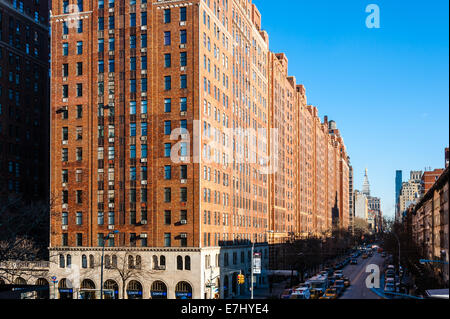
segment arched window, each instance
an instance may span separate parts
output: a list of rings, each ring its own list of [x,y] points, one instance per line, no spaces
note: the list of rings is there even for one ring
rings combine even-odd
[[[152,299],[167,299],[167,287],[164,282],[160,281],[154,281],[151,287],[151,295]]]
[[[82,268],[87,268],[87,259],[86,255],[82,255]]]
[[[21,277],[17,277],[14,281],[14,284],[19,285],[25,285],[27,284],[26,280]]]
[[[128,269],[135,269],[134,260],[133,256],[129,255],[128,258]]]
[[[36,284],[37,286],[41,286],[41,289],[38,290],[36,298],[39,299],[49,299],[49,282],[44,278],[39,278],[38,280],[37,278]],[[42,288],[45,287],[45,289]]]
[[[191,261],[190,256],[185,256],[185,270],[191,270]]]
[[[107,280],[104,284],[104,299],[118,299],[118,293],[119,287],[117,283],[113,280]]]
[[[65,260],[64,255],[60,254],[59,257],[59,267],[61,268],[65,268]]]
[[[142,287],[141,283],[137,281],[133,280],[131,281],[130,281],[128,285],[127,290],[128,299],[142,299],[143,294]]]
[[[153,269],[158,269],[158,257],[155,255],[152,256],[153,265]]]
[[[136,257],[136,269],[141,269],[141,257],[142,256],[138,255]]]
[[[95,285],[93,281],[89,279],[86,279],[82,281],[80,288],[80,295],[81,299],[95,299],[96,297],[95,288],[96,290]]]
[[[177,270],[183,270],[183,260],[182,256],[177,256]]]
[[[111,267],[111,260],[110,255],[105,255],[105,267],[106,269],[110,269]]]
[[[71,266],[71,256],[69,253],[66,257],[66,266],[69,267]]]
[[[166,261],[165,256],[161,255],[163,256],[160,256],[160,266],[165,267],[166,265]]]
[[[114,255],[112,257],[112,266],[113,268],[117,268],[117,257],[118,256]]]
[[[175,293],[176,299],[192,299],[192,288],[190,284],[186,282],[182,281],[180,282],[178,282],[176,286]]]
[[[89,266],[90,268],[94,268],[95,266],[94,257],[93,255],[89,255]]]

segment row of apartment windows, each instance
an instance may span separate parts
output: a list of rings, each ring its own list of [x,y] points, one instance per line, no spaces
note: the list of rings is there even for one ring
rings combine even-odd
[[[140,241],[140,247],[148,247],[147,236],[143,237],[142,234],[138,237],[136,233],[129,233],[129,242],[130,246],[135,247],[137,241]],[[97,233],[97,244],[100,248],[104,245],[110,247],[115,247],[115,238],[110,238],[106,240],[103,233]],[[164,238],[163,236],[164,247],[172,247],[172,233],[164,233]],[[179,247],[187,247],[187,238],[186,233],[182,235],[176,236],[175,240],[176,239],[180,241]],[[83,233],[76,233],[75,242],[76,247],[83,247]],[[65,247],[69,246],[69,233],[62,233],[61,241],[61,245]]]

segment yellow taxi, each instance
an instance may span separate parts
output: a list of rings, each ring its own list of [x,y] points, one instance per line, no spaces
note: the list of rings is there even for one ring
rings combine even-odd
[[[323,296],[318,299],[337,299],[338,295],[337,290],[334,288],[328,288],[325,292]]]
[[[367,259],[368,257],[368,256],[365,252],[362,256],[363,259]]]
[[[311,296],[310,294],[310,299],[319,299],[322,295],[322,291],[314,289],[312,289],[310,290]]]

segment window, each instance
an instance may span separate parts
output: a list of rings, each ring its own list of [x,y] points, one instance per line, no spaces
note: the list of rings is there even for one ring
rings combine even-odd
[[[180,78],[180,88],[182,89],[186,89],[187,87],[187,75],[181,75]]]
[[[164,89],[167,90],[171,90],[171,76],[165,76],[164,79]]]
[[[170,165],[166,165],[164,168],[164,179],[167,180],[171,180],[172,176],[172,167]]]
[[[181,98],[180,99],[180,111],[182,112],[186,112],[187,110],[187,98],[183,97]]]
[[[136,57],[130,57],[130,70],[132,71],[136,71]]]
[[[135,159],[136,157],[136,145],[130,145],[130,157],[131,159]]]
[[[148,132],[147,130],[148,126],[146,122],[142,122],[141,125],[141,135],[143,136],[147,136]]]
[[[180,128],[183,130],[187,130],[187,120],[180,120]]]
[[[183,260],[182,256],[177,256],[177,270],[183,270]]]
[[[186,44],[187,40],[187,30],[180,30],[180,43],[182,44]]]
[[[130,104],[130,115],[135,115],[136,113],[136,101],[131,101]]]
[[[167,135],[171,135],[172,130],[171,127],[171,121],[165,121],[164,124],[164,134]]]
[[[68,54],[68,43],[63,43],[63,56],[67,56]]]
[[[83,63],[81,62],[77,62],[77,66],[76,71],[77,69],[76,75],[79,76],[83,74]]]
[[[81,97],[82,95],[82,83],[78,83],[77,85],[76,83],[77,97]]]
[[[130,79],[130,92],[132,93],[136,93],[136,79]]]
[[[166,113],[170,113],[171,111],[171,100],[170,98],[166,98],[164,101],[164,109]]]
[[[111,37],[108,39],[109,51],[114,51],[115,49],[115,38],[111,38]]]
[[[143,55],[145,56],[141,56],[141,70],[147,70],[147,56]]]
[[[76,225],[80,226],[81,224],[82,226],[82,212],[77,212],[76,215]]]
[[[147,144],[141,144],[141,158],[147,158],[147,153],[148,147],[147,149]]]
[[[99,17],[98,20],[98,30],[100,31],[104,30],[104,19],[103,17]]]
[[[164,157],[170,157],[171,155],[171,144],[169,143],[165,143],[164,146]]]
[[[82,268],[87,268],[87,257],[86,255],[82,255]]]
[[[62,151],[62,160],[63,162],[67,162],[68,160],[68,150],[67,148],[63,148]]]
[[[164,236],[164,243],[165,247],[171,247],[171,234],[169,233],[165,233]],[[162,267],[162,262],[161,265]]]
[[[77,31],[77,33],[82,33],[83,31],[83,20],[78,20]]]
[[[136,35],[131,35],[130,38],[130,48],[136,48]]]
[[[181,52],[180,55],[180,66],[186,66],[187,64],[187,52]]]
[[[67,35],[69,31],[68,26],[68,24],[65,20],[63,23],[63,34],[66,35]]]
[[[163,20],[165,24],[166,22],[166,24],[171,22],[171,10],[169,9],[165,9],[163,13]]]
[[[168,203],[171,202],[171,188],[164,188],[164,202]]]
[[[83,43],[82,41],[78,41],[77,44],[77,54],[80,55],[83,53]]]
[[[142,26],[146,26],[147,24],[147,12],[141,12],[141,24]]]
[[[187,202],[187,188],[183,187],[184,188],[180,188],[180,202]]]
[[[185,165],[181,165],[180,168],[180,177],[181,179],[185,179],[189,178],[187,176],[187,166]]]
[[[141,48],[146,48],[147,46],[147,34],[141,34]]]
[[[135,13],[131,13],[130,16],[130,26],[132,27],[136,27],[136,15]]]
[[[167,46],[171,45],[171,35],[170,31],[165,31],[164,34],[164,45]]]
[[[63,212],[62,215],[62,225],[68,225],[68,214],[67,212]]]
[[[115,71],[115,60],[113,59],[109,59],[108,66],[109,71],[110,73],[114,73]]]
[[[109,25],[109,29],[113,30],[115,27],[115,19],[114,15],[110,16],[109,17],[108,23]]]
[[[186,9],[188,8],[184,7],[181,7],[180,10],[180,21],[186,21]]]
[[[142,100],[141,103],[141,114],[147,114],[148,110],[147,106],[147,102],[146,100]]]
[[[147,82],[148,84],[147,79],[148,78],[141,78],[141,91],[143,92],[147,92],[147,87],[148,89]]]
[[[167,68],[171,67],[171,54],[164,54],[164,67]]]
[[[103,60],[99,60],[98,63],[98,73],[104,73],[104,62]]]
[[[165,210],[164,215],[165,226],[166,225],[171,225],[171,211],[169,210]]]
[[[185,256],[185,270],[191,270],[191,261],[190,256]],[[180,246],[185,247],[187,246],[187,239],[186,242],[186,246],[183,246],[183,244]]]
[[[77,106],[77,111],[76,116],[78,119],[82,118],[82,105],[77,105],[76,108]]]

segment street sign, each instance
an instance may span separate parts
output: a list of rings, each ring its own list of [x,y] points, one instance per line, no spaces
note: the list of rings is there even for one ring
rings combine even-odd
[[[261,274],[261,253],[254,253],[253,260],[253,274]]]

